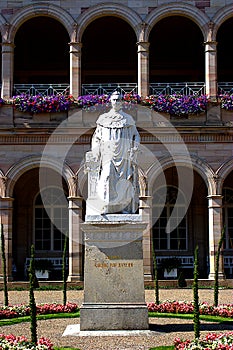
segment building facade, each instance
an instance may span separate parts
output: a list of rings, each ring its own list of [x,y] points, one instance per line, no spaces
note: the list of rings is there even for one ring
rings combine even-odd
[[[159,263],[163,257],[179,257],[186,277],[192,279],[193,255],[195,245],[199,245],[200,278],[213,279],[215,268],[215,257],[223,226],[225,235],[219,270],[219,277],[233,278],[233,128],[232,111],[219,104],[220,96],[230,96],[233,88],[233,50],[230,44],[233,32],[233,2],[212,0],[198,1],[143,1],[123,0],[117,3],[106,1],[26,1],[21,0],[7,1],[0,0],[0,28],[2,44],[1,61],[1,98],[9,102],[0,107],[0,199],[1,221],[4,233],[7,261],[8,279],[23,280],[27,278],[25,270],[30,256],[30,247],[34,243],[37,258],[50,258],[58,270],[50,277],[58,280],[65,234],[69,236],[69,281],[81,281],[83,277],[83,236],[80,226],[85,216],[85,202],[87,191],[87,181],[84,169],[85,154],[90,148],[90,141],[100,109],[90,108],[85,110],[74,108],[66,112],[31,114],[16,110],[11,103],[12,96],[27,93],[32,95],[57,93],[70,94],[76,98],[81,95],[95,95],[112,92],[117,87],[121,92],[136,93],[141,96],[174,94],[208,96],[207,110],[200,114],[179,117],[154,111],[146,106],[133,107],[129,112],[134,116],[141,136],[140,165],[140,199],[139,212],[149,225],[143,236],[145,281],[151,281],[153,277],[152,249],[154,248]]]

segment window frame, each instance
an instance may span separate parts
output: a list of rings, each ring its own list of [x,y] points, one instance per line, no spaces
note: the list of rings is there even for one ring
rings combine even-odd
[[[68,233],[69,223],[68,200],[67,203],[67,207],[61,204],[55,204],[51,202],[50,204],[46,204],[46,207],[43,203],[41,204],[36,204],[36,202],[38,198],[44,190],[45,191],[53,190],[60,191],[64,196],[64,192],[59,188],[54,186],[50,186],[48,187],[43,189],[36,194],[34,198],[33,207],[33,242],[35,247],[35,251],[39,253],[49,252],[58,253],[63,251],[64,242],[65,236],[64,232],[60,231],[56,226],[54,223],[56,219],[54,216],[54,212],[58,209],[65,210],[67,210],[67,231]],[[50,221],[50,226],[49,230],[50,234],[50,238],[49,239],[50,245],[49,249],[37,249],[36,236],[36,209],[41,209],[46,212],[46,217],[47,215]],[[55,234],[57,229],[60,234],[60,240],[59,238],[61,249],[55,249]],[[64,220],[64,215],[61,215],[60,220]],[[42,234],[42,246],[44,237]],[[51,211],[49,216],[47,210]],[[43,227],[40,229],[43,230]],[[42,217],[41,222],[43,219]]]

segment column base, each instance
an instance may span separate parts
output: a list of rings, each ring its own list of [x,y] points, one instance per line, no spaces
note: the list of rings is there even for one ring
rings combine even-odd
[[[82,282],[83,280],[83,276],[79,275],[69,275],[67,278],[67,282]]]
[[[218,275],[218,279],[221,280],[225,280],[225,274],[223,273],[219,273]],[[209,280],[215,280],[215,273],[210,273],[208,277]]]

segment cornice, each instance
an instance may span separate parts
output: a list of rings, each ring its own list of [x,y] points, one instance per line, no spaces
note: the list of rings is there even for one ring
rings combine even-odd
[[[228,128],[222,128],[221,130],[214,128],[211,131],[211,128],[185,130],[181,130],[170,128],[153,128],[149,130],[140,130],[141,142],[145,144],[152,143],[176,143],[180,142],[191,143],[233,143],[233,130]],[[46,145],[47,143],[56,144],[90,144],[93,130],[83,133],[79,130],[77,134],[74,129],[72,132],[68,133],[51,134],[25,133],[0,133],[0,145],[31,145],[35,144]]]

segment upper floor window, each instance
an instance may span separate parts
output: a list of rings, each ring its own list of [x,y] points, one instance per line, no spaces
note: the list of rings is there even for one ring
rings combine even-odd
[[[50,187],[43,190],[42,197],[39,193],[35,199],[34,214],[35,251],[62,251],[63,249],[65,234],[66,232],[68,235],[68,203],[64,206],[64,193],[61,189],[54,187]]]
[[[187,250],[187,221],[185,211],[185,200],[183,195],[181,196],[182,200],[176,203],[177,193],[178,195],[178,189],[172,186],[168,186],[166,192],[164,188],[160,188],[154,195],[154,199],[152,219],[154,223],[153,228],[153,234],[154,248],[157,250]]]

